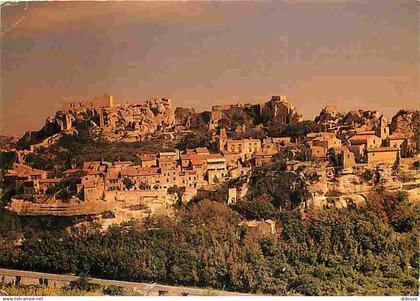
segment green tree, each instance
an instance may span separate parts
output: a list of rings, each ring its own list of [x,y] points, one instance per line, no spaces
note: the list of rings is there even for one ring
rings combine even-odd
[[[133,181],[129,178],[125,177],[127,178],[125,178],[122,180],[123,184],[127,190],[130,190],[134,185]]]
[[[208,133],[194,132],[193,133],[189,133],[181,138],[181,140],[176,144],[176,148],[181,150],[192,149],[199,147],[210,147],[211,142],[210,141],[210,137]]]
[[[139,189],[142,190],[150,190],[151,186],[143,182],[142,181],[139,185]],[[131,189],[129,188],[128,188],[126,189]]]
[[[327,151],[326,158],[327,156],[328,161],[332,163],[333,165],[337,165],[336,155],[335,150],[334,148],[329,148]]]
[[[1,153],[0,151],[0,168],[3,172],[3,170],[12,169],[14,164],[17,160],[17,156],[15,152],[6,152],[2,151]]]

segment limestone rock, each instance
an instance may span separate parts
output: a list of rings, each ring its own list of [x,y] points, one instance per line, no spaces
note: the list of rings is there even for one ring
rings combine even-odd
[[[321,111],[319,115],[315,118],[315,122],[322,125],[327,126],[327,128],[332,126],[336,126],[338,123],[343,117],[343,116],[338,110],[337,106],[335,105],[326,105]]]
[[[196,114],[195,110],[192,108],[187,108],[177,107],[175,110],[175,115],[176,125],[179,126],[188,126],[187,124],[190,119]]]
[[[419,131],[420,125],[420,111],[416,110],[400,110],[392,119],[390,126],[390,130],[392,135],[407,137],[409,141],[410,146],[412,146],[414,150],[420,150],[420,135]]]
[[[361,193],[369,192],[372,188],[373,187],[365,183],[363,183],[359,177],[355,175],[350,174],[348,175],[344,175],[337,178],[335,182],[330,182],[329,185],[329,191],[334,194],[338,194],[345,195]]]
[[[274,122],[276,121],[282,124],[296,123],[302,120],[302,116],[298,113],[294,106],[289,102],[285,96],[273,96],[269,102],[261,104],[259,106],[261,116],[264,116],[270,120]]]
[[[379,112],[375,111],[356,110],[358,111],[351,111],[346,114],[343,118],[340,123],[343,125],[350,126],[360,127],[364,126],[366,130],[374,130],[376,126],[379,122],[380,117],[382,116]]]
[[[175,114],[169,99],[161,98],[156,98],[143,102],[139,102],[135,104],[118,104],[110,106],[102,106],[97,108],[93,108],[84,106],[61,111],[57,112],[54,119],[49,123],[55,123],[61,131],[69,131],[77,124],[87,122],[93,135],[97,134],[109,141],[136,141],[141,140],[141,136],[153,134],[158,131],[167,129],[175,126]]]

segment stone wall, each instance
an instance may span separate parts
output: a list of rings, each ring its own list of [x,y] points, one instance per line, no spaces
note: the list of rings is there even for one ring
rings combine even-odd
[[[157,296],[161,295],[184,296],[190,295],[197,296],[207,296],[211,295],[222,296],[246,295],[246,294],[209,289],[205,289],[188,287],[163,285],[154,283],[144,283],[103,279],[95,278],[89,278],[87,282],[105,287],[110,286],[115,286],[140,293],[145,296]],[[19,270],[5,269],[0,269],[0,278],[2,282],[6,284],[39,285],[58,287],[69,286],[71,281],[77,281],[81,278],[77,276],[56,274],[48,273],[43,273]]]

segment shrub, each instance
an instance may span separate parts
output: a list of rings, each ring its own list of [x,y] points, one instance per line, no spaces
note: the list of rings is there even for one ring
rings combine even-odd
[[[362,176],[365,181],[369,181],[372,180],[374,175],[372,170],[368,169],[367,169],[363,172]]]
[[[85,275],[82,275],[79,279],[74,281],[70,282],[70,285],[69,285],[71,289],[76,289],[84,291],[94,291],[100,289],[101,287],[100,285],[92,283],[89,282],[89,278]]]
[[[122,182],[123,182],[124,185],[127,190],[130,190],[134,185],[133,181],[129,178],[124,178]]]

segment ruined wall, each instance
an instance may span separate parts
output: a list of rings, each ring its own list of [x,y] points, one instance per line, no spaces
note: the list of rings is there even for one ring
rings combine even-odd
[[[63,105],[63,110],[66,111],[72,110],[89,109],[94,109],[110,107],[114,106],[113,101],[113,96],[111,95],[105,95],[103,96],[95,97],[89,100],[81,101],[77,101],[65,102]]]

